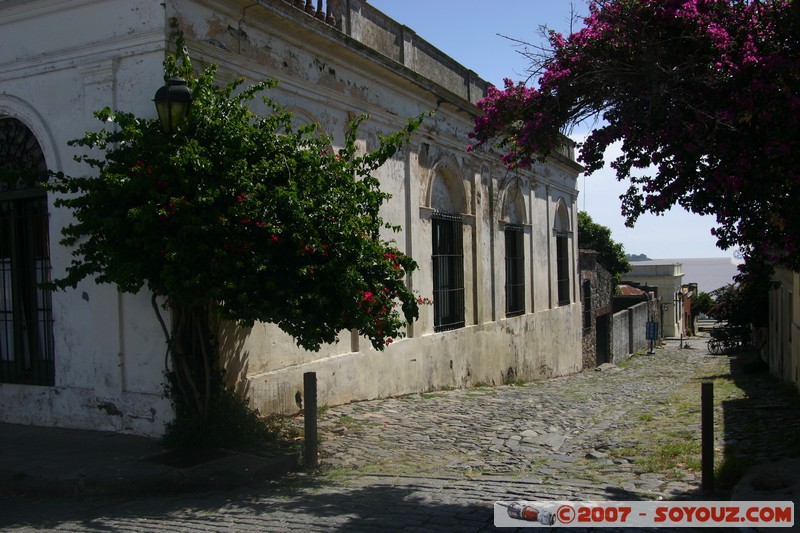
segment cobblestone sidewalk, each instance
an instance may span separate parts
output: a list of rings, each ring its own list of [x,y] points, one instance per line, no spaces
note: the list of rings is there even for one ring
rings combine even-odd
[[[654,355],[640,355],[623,364],[604,366],[601,370],[524,385],[447,391],[357,403],[324,409],[320,417],[322,468],[319,473],[235,491],[124,501],[41,502],[0,500],[0,529],[11,531],[357,531],[493,531],[492,503],[498,500],[581,500],[700,499],[700,382],[715,382],[715,430],[721,490],[705,499],[727,499],[726,479],[732,482],[749,464],[800,455],[800,414],[795,395],[784,392],[751,358],[708,355],[702,340],[693,340],[689,349],[680,349],[674,341]]]

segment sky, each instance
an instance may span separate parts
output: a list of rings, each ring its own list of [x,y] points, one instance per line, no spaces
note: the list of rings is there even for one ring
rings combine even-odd
[[[373,6],[397,21],[407,26],[418,35],[489,82],[502,87],[504,77],[516,80],[527,79],[526,68],[529,61],[521,54],[519,41],[534,44],[542,44],[541,25],[569,35],[572,10],[580,16],[588,13],[586,0],[464,0],[366,0]],[[628,188],[626,183],[618,182],[610,169],[605,169],[588,176],[580,175],[578,182],[579,192],[578,207],[588,213],[594,221],[610,228],[614,240],[623,244],[628,254],[644,254],[653,259],[733,257],[733,250],[720,250],[710,232],[715,223],[713,217],[703,217],[689,213],[677,206],[662,216],[646,214],[640,217],[634,228],[626,228],[621,214],[619,197]],[[574,32],[582,26],[578,19],[573,25]],[[575,131],[574,139],[579,140],[581,132]],[[613,159],[613,153],[607,153],[606,161]]]

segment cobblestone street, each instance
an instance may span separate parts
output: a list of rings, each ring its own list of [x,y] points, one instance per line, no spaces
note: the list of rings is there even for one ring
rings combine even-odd
[[[536,383],[446,391],[358,403],[324,409],[320,417],[322,472],[229,492],[212,492],[153,499],[87,501],[0,499],[0,529],[7,531],[382,531],[493,531],[492,503],[498,500],[613,500],[700,499],[700,382],[715,381],[715,417],[717,450],[727,447],[730,460],[719,464],[722,489],[705,499],[727,499],[725,475],[734,476],[749,464],[798,455],[798,411],[790,396],[776,393],[776,383],[742,358],[709,355],[701,338],[680,350],[675,340],[652,355],[639,355],[620,365],[605,365],[602,369]]]
[[[699,436],[699,417],[675,419],[665,417],[674,401],[694,402],[699,414],[700,386],[686,387],[695,377],[725,374],[727,359],[711,357],[699,350],[660,350],[656,356],[641,356],[632,363],[526,385],[451,391],[360,403],[334,408],[325,413],[324,465],[368,472],[480,479],[511,479],[525,482],[536,497],[564,497],[582,499],[618,499],[626,494],[634,498],[675,497],[698,489],[699,473],[687,471],[637,474],[634,464],[654,442],[642,442],[644,435],[655,436],[647,426],[656,427],[659,434],[684,439]]]

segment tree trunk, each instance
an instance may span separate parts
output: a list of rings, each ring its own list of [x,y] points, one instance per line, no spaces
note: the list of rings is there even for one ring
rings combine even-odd
[[[221,389],[221,382],[219,368],[218,346],[211,328],[209,306],[184,306],[173,307],[173,320],[169,343],[172,362],[173,399],[178,409],[186,409],[186,414],[195,414],[207,419],[211,400],[218,395]]]

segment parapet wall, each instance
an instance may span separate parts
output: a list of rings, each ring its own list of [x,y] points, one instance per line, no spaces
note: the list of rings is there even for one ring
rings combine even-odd
[[[337,25],[342,31],[355,40],[404,66],[412,71],[444,88],[463,99],[474,104],[486,96],[489,83],[482,79],[474,72],[460,64],[419,36],[411,29],[390,18],[363,0],[328,0],[327,4],[337,21]]]

